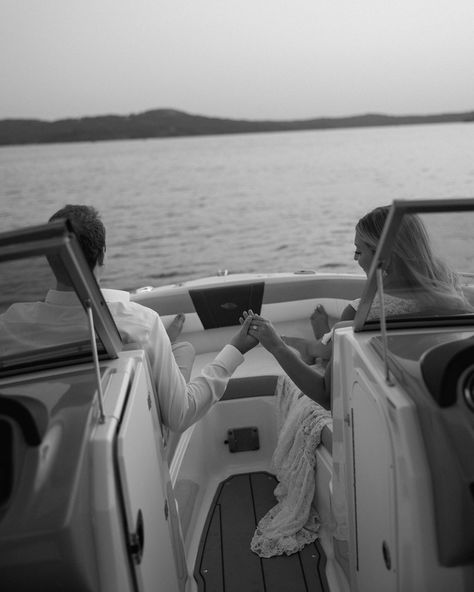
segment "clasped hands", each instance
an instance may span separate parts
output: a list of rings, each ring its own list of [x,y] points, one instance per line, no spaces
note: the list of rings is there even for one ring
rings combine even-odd
[[[243,312],[242,317],[239,318],[240,324],[248,326],[248,334],[259,342],[266,349],[271,352],[282,345],[285,344],[274,328],[270,321],[256,314],[251,310]]]

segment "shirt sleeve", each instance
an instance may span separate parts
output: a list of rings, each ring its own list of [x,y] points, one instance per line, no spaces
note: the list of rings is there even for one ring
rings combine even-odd
[[[321,340],[320,340],[323,345],[327,345],[332,339],[332,330],[330,330],[321,337]]]
[[[151,365],[152,377],[155,383],[162,419],[165,425],[175,431],[181,432],[201,418],[215,402],[221,398],[234,371],[244,360],[244,356],[234,347],[227,344],[211,363],[204,367],[200,375],[187,383],[180,371],[172,352],[171,344],[161,319],[157,316],[149,341],[147,351]]]

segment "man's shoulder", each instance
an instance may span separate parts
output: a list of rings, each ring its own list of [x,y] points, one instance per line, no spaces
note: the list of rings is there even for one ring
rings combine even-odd
[[[16,319],[18,317],[28,317],[35,313],[43,307],[45,302],[39,301],[37,302],[19,302],[11,304],[0,316],[4,320]]]
[[[147,336],[153,331],[160,328],[162,324],[158,313],[154,310],[132,301],[127,302],[113,302],[108,304],[111,313],[119,329],[134,335],[134,340],[142,341],[146,338],[141,334],[144,330]],[[141,337],[137,338],[138,333]]]
[[[106,302],[111,310],[121,310],[130,312],[134,312],[140,315],[145,316],[156,318],[160,315],[154,310],[148,307],[146,307],[136,302],[130,300],[129,302],[122,301],[118,301]]]
[[[129,292],[123,290],[111,289],[107,288],[101,290],[104,297],[109,307],[121,308],[125,309],[138,311],[144,314],[148,314],[151,316],[158,316],[158,313],[152,309],[144,306],[132,300],[131,300]]]

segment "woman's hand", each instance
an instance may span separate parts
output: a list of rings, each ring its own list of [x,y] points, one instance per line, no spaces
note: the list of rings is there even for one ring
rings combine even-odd
[[[261,345],[271,353],[273,353],[280,347],[286,347],[283,341],[274,328],[270,321],[258,315],[252,315],[252,316],[249,326],[248,333],[259,341]],[[251,316],[251,310],[249,313],[243,312],[243,320],[241,317],[241,322],[246,322],[249,316]]]

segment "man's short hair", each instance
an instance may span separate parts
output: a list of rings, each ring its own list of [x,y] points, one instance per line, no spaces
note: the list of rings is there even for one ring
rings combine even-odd
[[[106,236],[105,227],[100,218],[98,211],[93,206],[79,205],[66,205],[50,217],[49,222],[60,219],[68,219],[71,223],[90,269],[93,270],[98,265],[103,265],[106,246],[105,240]]]
[[[98,265],[103,265],[106,247],[105,238],[106,234],[105,227],[100,218],[98,211],[93,206],[77,205],[66,205],[51,216],[49,222],[61,219],[68,219],[72,226],[89,267],[92,271]],[[65,285],[70,285],[70,280],[68,272],[55,256],[48,256],[47,258],[57,280],[59,282]]]

